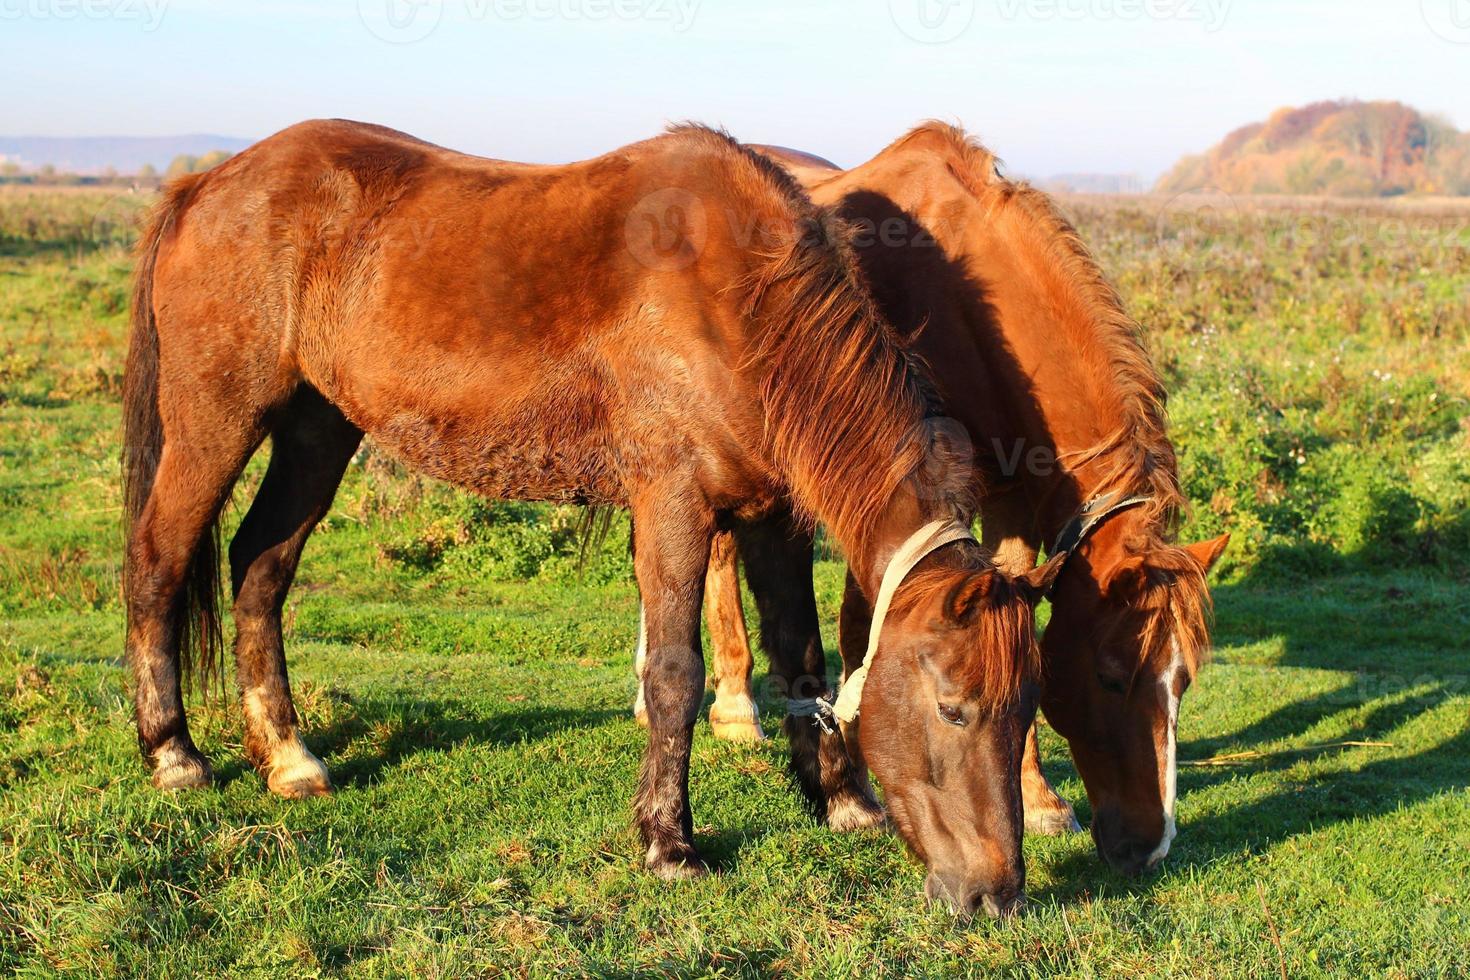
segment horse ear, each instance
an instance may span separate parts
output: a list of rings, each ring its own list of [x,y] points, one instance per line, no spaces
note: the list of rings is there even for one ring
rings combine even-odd
[[[1047,595],[1066,562],[1066,551],[1052,556],[1044,563],[1017,577],[1016,582],[1018,589],[1029,605],[1034,606]]]
[[[1000,573],[992,569],[976,573],[966,577],[952,589],[944,604],[944,613],[947,619],[958,624],[967,623],[976,615],[994,588]]]
[[[1111,600],[1126,603],[1133,601],[1142,593],[1147,583],[1147,574],[1143,557],[1135,555],[1122,560],[1108,572],[1101,582],[1101,592]]]
[[[1185,546],[1191,555],[1200,562],[1207,574],[1221,556],[1229,542],[1231,536],[1227,533],[1211,540],[1193,543]]]

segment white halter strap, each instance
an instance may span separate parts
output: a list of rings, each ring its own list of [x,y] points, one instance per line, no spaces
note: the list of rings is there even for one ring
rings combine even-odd
[[[884,622],[894,594],[915,566],[939,547],[960,540],[975,540],[970,528],[953,518],[944,518],[922,526],[912,534],[898,547],[890,558],[883,574],[874,606],[868,644],[862,664],[846,678],[834,703],[819,699],[788,699],[788,713],[799,716],[816,716],[819,721],[829,712],[842,722],[851,722],[859,713],[864,685],[869,668],[877,653]]]

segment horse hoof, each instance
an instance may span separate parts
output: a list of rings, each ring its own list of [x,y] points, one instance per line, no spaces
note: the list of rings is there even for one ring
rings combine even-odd
[[[736,742],[759,742],[765,740],[766,736],[757,720],[717,721],[712,717],[710,722],[712,731],[715,737],[725,740]]]
[[[652,845],[649,849],[646,859],[646,867],[652,874],[665,881],[691,880],[704,877],[710,873],[694,849],[685,847],[663,850],[657,845]]]
[[[158,789],[168,791],[206,788],[212,784],[212,770],[207,760],[196,752],[173,749],[159,753],[157,764],[152,774],[152,784]]]
[[[1062,809],[1039,811],[1026,811],[1025,816],[1025,831],[1031,834],[1047,836],[1062,836],[1082,830],[1070,805],[1065,805]]]
[[[733,741],[762,741],[766,737],[760,725],[757,706],[747,694],[718,696],[710,709],[709,719],[713,733],[718,738]]]
[[[289,799],[302,799],[331,794],[330,780],[324,764],[300,744],[279,752],[277,756],[288,756],[272,765],[267,781],[268,788],[276,795]]]
[[[851,797],[828,802],[827,821],[830,830],[842,833],[881,828],[887,824],[886,813],[882,807],[874,801],[857,797]]]
[[[649,724],[648,717],[646,711],[635,707],[633,716],[635,721],[640,727],[647,728]]]

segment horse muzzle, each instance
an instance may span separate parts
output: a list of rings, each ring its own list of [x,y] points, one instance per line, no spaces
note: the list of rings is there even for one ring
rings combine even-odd
[[[982,911],[991,918],[1004,919],[1018,915],[1023,911],[1025,904],[1024,890],[1010,885],[995,890],[989,883],[969,882],[930,871],[925,881],[925,896],[931,902],[944,902],[956,916],[967,919],[974,917],[977,912]]]

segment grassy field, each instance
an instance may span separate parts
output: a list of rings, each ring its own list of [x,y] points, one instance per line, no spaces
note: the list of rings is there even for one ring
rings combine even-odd
[[[1105,870],[1086,835],[1027,841],[1030,911],[1018,921],[961,923],[918,902],[922,874],[891,835],[834,836],[806,817],[784,775],[784,742],[738,747],[696,734],[692,793],[700,844],[721,872],[697,883],[662,884],[642,872],[628,808],[644,734],[629,717],[635,600],[620,528],[579,568],[572,511],[485,504],[415,478],[365,451],[310,546],[288,608],[288,651],[309,742],[333,770],[335,796],[295,803],[272,798],[242,759],[237,708],[194,709],[195,731],[220,776],[215,790],[173,797],[152,792],[139,764],[124,683],[118,580],[117,408],[130,260],[118,245],[141,198],[6,191],[0,203],[0,971],[24,974],[457,976],[489,973],[902,975],[970,972],[1086,976],[1443,976],[1470,971],[1470,212],[1443,207],[1377,211],[1290,201],[1269,207],[1149,199],[1068,201],[1141,323],[1171,384],[1174,428],[1194,509],[1188,534],[1236,533],[1217,585],[1217,654],[1183,704],[1178,841],[1160,872],[1130,882]],[[1050,775],[1088,821],[1085,797],[1058,738],[1043,731]],[[830,658],[841,566],[817,567]],[[232,522],[264,468],[257,459],[240,491]]]

